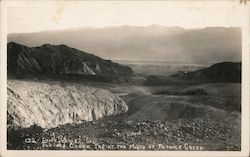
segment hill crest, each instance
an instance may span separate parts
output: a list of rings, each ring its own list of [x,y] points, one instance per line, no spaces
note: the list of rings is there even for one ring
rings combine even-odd
[[[36,74],[56,76],[71,75],[79,75],[106,76],[130,76],[133,72],[130,67],[125,66],[115,63],[110,60],[106,60],[92,54],[87,53],[64,45],[57,45],[45,44],[41,46],[35,47],[29,47],[19,44],[13,42],[9,42],[7,48],[7,66],[9,75],[15,75]]]

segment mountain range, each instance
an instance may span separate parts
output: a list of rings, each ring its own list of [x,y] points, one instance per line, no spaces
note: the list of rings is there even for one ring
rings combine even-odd
[[[16,33],[8,35],[8,42],[16,42],[30,47],[34,47],[49,43],[50,44],[57,45],[64,44],[74,48],[92,53],[100,57],[113,60],[133,60],[156,61],[176,61],[196,63],[204,62],[210,64],[225,61],[230,61],[237,62],[241,61],[241,28],[237,27],[210,27],[195,29],[186,29],[179,27],[168,27],[157,25],[153,25],[149,26],[127,26],[95,28],[91,27],[84,27],[51,31],[45,31],[33,33]]]
[[[120,82],[118,83],[127,82],[141,82],[145,81],[145,78],[142,78],[136,81],[135,74],[131,67],[124,65],[116,63],[110,60],[106,60],[92,54],[87,53],[64,45],[56,45],[46,44],[41,46],[35,47],[29,47],[12,42],[7,44],[7,66],[8,76],[21,77],[31,77],[35,76],[51,78],[70,79],[70,80],[80,78],[94,81],[109,82]],[[213,66],[193,71],[180,71],[171,76],[175,77],[182,78],[190,80],[205,80],[219,82],[241,82],[241,62],[222,62],[211,65]],[[147,79],[153,80],[154,83],[158,82],[159,83],[161,82],[158,76],[153,76],[154,77],[149,76]],[[165,82],[169,80],[164,77]],[[160,73],[157,75],[161,75]],[[156,81],[155,77],[157,77]]]

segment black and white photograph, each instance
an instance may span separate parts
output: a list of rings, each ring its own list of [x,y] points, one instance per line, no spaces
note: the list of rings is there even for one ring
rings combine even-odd
[[[242,8],[246,5],[240,1],[201,1],[196,1],[60,1],[25,1],[6,7],[6,101],[6,129],[6,151],[16,150],[29,151],[35,150],[80,151],[127,151],[132,152],[149,151],[166,153],[183,151],[194,152],[198,151],[241,152],[243,147],[242,143],[244,127],[242,121],[242,106],[246,105],[242,99],[243,94],[249,95],[249,91],[243,92],[242,88],[243,40]]]

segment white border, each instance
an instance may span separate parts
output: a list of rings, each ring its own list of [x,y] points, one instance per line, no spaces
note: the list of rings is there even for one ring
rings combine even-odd
[[[0,120],[0,144],[1,142],[0,149],[0,156],[23,156],[21,155],[30,156],[62,156],[113,156],[229,156],[233,157],[238,156],[249,156],[249,103],[249,94],[250,90],[249,85],[249,72],[250,63],[249,65],[250,51],[250,39],[249,41],[250,33],[250,13],[250,7],[242,5],[242,17],[238,17],[242,19],[242,80],[242,127],[241,125],[242,136],[241,151],[204,151],[200,152],[198,151],[194,152],[190,151],[36,151],[10,151],[6,149],[6,119],[7,85],[7,74],[6,70],[7,60],[6,54],[7,46],[7,6],[18,6],[28,4],[22,1],[1,1],[1,29],[0,33],[1,37],[0,62],[0,97],[1,101]],[[225,1],[225,3],[230,3],[230,1]],[[156,4],[159,1],[155,1]]]

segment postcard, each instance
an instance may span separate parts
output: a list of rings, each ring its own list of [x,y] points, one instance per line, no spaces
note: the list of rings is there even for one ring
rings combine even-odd
[[[234,0],[230,1],[205,1],[199,0],[179,1],[48,1],[25,1],[1,1],[1,82],[1,156],[8,156],[170,156],[249,156],[249,150],[249,48],[250,26],[249,5],[247,1]]]

